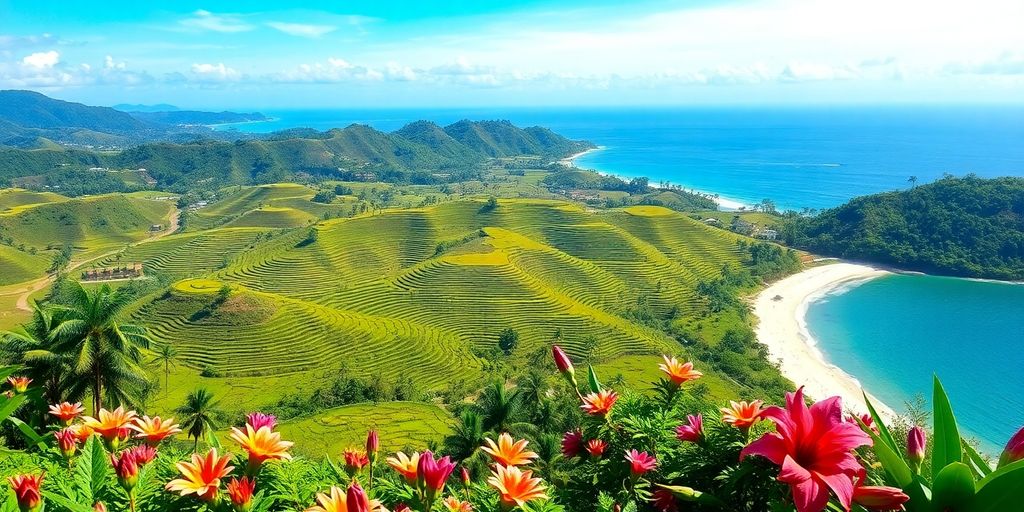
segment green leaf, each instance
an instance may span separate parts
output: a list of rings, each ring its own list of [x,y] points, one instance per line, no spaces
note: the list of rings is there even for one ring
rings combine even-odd
[[[2,421],[8,417],[26,400],[27,396],[22,394],[9,398],[3,398],[0,402],[0,421]]]
[[[48,444],[47,440],[36,433],[34,429],[16,417],[9,417],[8,420],[16,426],[22,434],[29,442],[31,444],[35,446],[41,450],[45,450]]]
[[[972,512],[997,512],[1019,509],[1024,501],[1024,460],[1019,462],[1006,466],[992,473],[978,484],[978,489],[972,507]]]
[[[967,456],[972,468],[979,477],[984,477],[990,474],[992,470],[988,463],[984,459],[965,439],[962,444],[964,452]]]
[[[43,495],[47,501],[51,501],[73,512],[93,512],[93,509],[91,505],[84,505],[75,502],[65,497],[55,493],[44,491]]]
[[[937,375],[934,379],[933,405],[934,425],[933,429],[932,468],[933,481],[943,468],[953,463],[962,461],[962,443],[950,403]]]
[[[932,503],[934,511],[941,512],[965,512],[974,510],[971,505],[975,492],[975,485],[973,473],[967,465],[961,462],[952,462],[941,469],[934,479],[932,487],[933,495]]]
[[[880,434],[876,434],[872,429],[866,427],[860,418],[856,418],[864,431],[872,438],[874,451],[879,460],[897,486],[902,488],[906,487],[912,483],[914,479],[914,475],[911,469],[902,456],[883,439]],[[876,418],[875,423],[879,423]]]
[[[588,365],[588,382],[592,393],[597,393],[601,391],[601,386],[598,380],[596,373],[594,369],[591,365]]]
[[[88,439],[82,449],[75,463],[74,479],[82,500],[91,503],[101,501],[110,477],[110,463],[107,459],[107,453],[99,440],[94,436]]]
[[[869,413],[873,421],[873,425],[878,429],[880,439],[886,443],[894,452],[899,453],[899,448],[887,427],[869,399],[867,393],[862,391],[863,397]]]

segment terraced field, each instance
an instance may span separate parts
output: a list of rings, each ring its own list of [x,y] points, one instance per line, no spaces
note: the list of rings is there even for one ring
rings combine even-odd
[[[50,261],[46,256],[39,254],[33,255],[5,245],[0,245],[0,286],[27,281],[42,276],[49,266]]]
[[[316,192],[304,185],[284,183],[250,187],[236,187],[220,191],[224,197],[213,204],[191,213],[187,225],[186,231],[200,231],[220,226],[245,227],[288,228],[306,225],[328,214],[336,217],[348,211],[352,207],[343,200],[331,205],[317,203],[310,201]]]
[[[296,441],[296,448],[300,453],[316,456],[327,454],[336,457],[347,448],[360,448],[365,441],[366,432],[372,428],[378,431],[381,449],[386,453],[413,447],[420,450],[431,443],[439,443],[452,432],[450,413],[434,405],[414,402],[387,402],[376,404],[357,404],[329,410],[310,418],[297,419],[284,422],[279,427],[284,439]]]
[[[257,242],[269,235],[269,230],[264,228],[219,228],[200,232],[190,232],[173,235],[154,241],[132,246],[125,250],[95,263],[92,267],[106,267],[126,263],[142,263],[145,274],[162,274],[174,279],[201,275],[224,268],[232,258],[240,252],[254,247]]]

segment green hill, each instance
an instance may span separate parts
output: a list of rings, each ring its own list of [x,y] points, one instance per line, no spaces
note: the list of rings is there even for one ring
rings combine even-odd
[[[905,269],[960,276],[1018,280],[1024,279],[1024,178],[984,179],[968,175],[962,178],[949,177],[904,191],[891,192],[856,198],[844,205],[824,212],[815,217],[792,219],[787,226],[784,234],[790,243],[826,255],[872,261]]]
[[[37,278],[43,275],[49,266],[51,260],[43,254],[32,254],[4,245],[0,245],[0,286],[10,284],[22,282]]]
[[[122,133],[150,129],[152,125],[136,119],[126,113],[107,107],[96,107],[54,99],[33,91],[17,90],[0,90],[0,119],[17,126],[28,129],[64,129],[73,128],[112,133]]]

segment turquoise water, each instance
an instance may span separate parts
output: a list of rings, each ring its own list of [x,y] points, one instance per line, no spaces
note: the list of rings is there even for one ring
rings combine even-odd
[[[807,316],[808,327],[830,361],[854,376],[879,399],[898,410],[909,400],[919,393],[930,402],[933,371],[942,380],[962,427],[981,440],[990,451],[997,452],[1024,421],[1024,285],[988,282],[920,275],[892,275],[869,281],[851,288],[841,289],[810,306]]]

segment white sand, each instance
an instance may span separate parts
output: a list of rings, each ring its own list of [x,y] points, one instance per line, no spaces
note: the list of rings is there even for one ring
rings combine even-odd
[[[769,348],[771,360],[779,362],[781,372],[798,386],[803,385],[807,395],[815,399],[838,396],[842,398],[844,409],[860,413],[867,412],[862,396],[861,385],[856,379],[838,367],[827,362],[807,328],[805,317],[809,303],[842,286],[858,283],[888,274],[886,271],[867,266],[841,262],[814,267],[774,283],[756,297],[753,310],[759,320],[757,331],[758,340]],[[879,414],[886,418],[895,417],[895,410],[869,394],[872,402]]]

